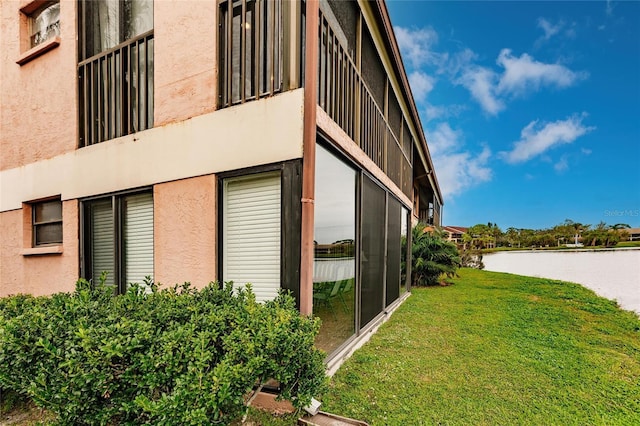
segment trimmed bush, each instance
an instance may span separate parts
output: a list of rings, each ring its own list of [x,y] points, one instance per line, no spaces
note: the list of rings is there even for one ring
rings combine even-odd
[[[214,283],[199,291],[187,284],[160,290],[150,282],[151,293],[134,284],[124,295],[114,297],[111,288],[80,280],[74,293],[62,293],[47,297],[15,296],[0,300],[0,385],[32,398],[36,404],[55,413],[62,424],[117,424],[192,425],[227,423],[240,414],[244,408],[244,397],[252,387],[271,378],[281,383],[283,397],[291,400],[296,408],[304,406],[325,389],[324,354],[313,346],[320,322],[299,315],[292,297],[283,294],[273,301],[262,304],[257,303],[250,289],[234,291],[229,283],[221,289]]]

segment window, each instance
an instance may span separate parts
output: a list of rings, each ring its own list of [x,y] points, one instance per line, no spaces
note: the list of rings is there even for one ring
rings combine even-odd
[[[238,287],[250,282],[257,301],[267,301],[276,297],[281,286],[281,225],[282,221],[281,210],[282,201],[281,190],[281,174],[278,171],[225,179],[223,185],[223,214],[222,281],[233,281]]]
[[[147,275],[153,277],[154,238],[153,217],[153,197],[151,192],[116,195],[84,202],[83,257],[83,276],[98,283],[103,272],[107,274],[106,284],[114,286],[116,293],[124,292],[128,283],[142,283]]]
[[[386,191],[365,174],[362,179],[361,201],[362,205],[361,210],[361,294],[360,325],[361,329],[383,311],[385,293],[386,243]]]
[[[313,314],[323,321],[316,339],[316,346],[330,354],[355,333],[356,305],[356,205],[357,171],[350,167],[321,145],[317,145],[316,152],[314,219],[314,237],[315,247],[313,283]]]
[[[29,31],[30,47],[34,47],[54,38],[60,35],[60,6],[59,1],[34,2],[36,10],[27,14],[29,23]]]
[[[410,211],[406,207],[402,206],[401,221],[401,271],[400,294],[404,294],[410,287],[411,266],[411,228]]]
[[[387,195],[387,222],[386,245],[387,254],[386,283],[386,291],[385,306],[388,306],[400,297],[401,277],[402,243],[402,217],[403,209],[401,203],[391,195]]]
[[[85,146],[144,130],[153,127],[154,84],[153,13],[153,0],[93,0],[79,2],[79,44],[78,48],[80,60],[78,67],[80,102],[80,146]]]
[[[83,37],[80,54],[81,59],[86,59],[105,51],[147,32],[153,30],[153,0],[92,0],[80,2],[80,15],[81,23],[80,32]]]
[[[220,55],[219,59],[220,79],[220,106],[223,107],[272,94],[282,89],[282,0],[227,0],[220,2]]]
[[[34,203],[31,205],[32,209],[33,239],[33,247],[37,247],[57,244],[61,244],[63,239],[62,226],[62,203],[59,199]]]

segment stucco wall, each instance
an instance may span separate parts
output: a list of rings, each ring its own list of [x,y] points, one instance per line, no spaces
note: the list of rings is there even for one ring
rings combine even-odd
[[[60,194],[63,200],[83,197],[225,171],[300,158],[302,154],[303,89],[297,89],[271,97],[224,109],[186,120],[100,143],[48,159],[0,172],[0,212],[20,208],[22,202]]]
[[[217,2],[189,1],[155,1],[154,6],[154,65],[157,71],[155,75],[155,107],[154,116],[155,126],[189,118],[212,111],[216,104],[216,88]]]
[[[216,179],[214,175],[204,176],[156,185],[154,189],[154,277],[156,282],[165,285],[171,285],[188,281],[199,288],[216,279]]]
[[[0,105],[0,170],[10,169],[75,150],[78,144],[77,79],[77,49],[76,0],[60,0],[60,45],[21,66],[16,63],[26,48],[28,41],[24,29],[27,25],[27,18],[19,9],[32,2],[23,0],[1,0],[0,5]],[[154,127],[190,118],[213,111],[216,104],[217,2],[189,1],[154,1]]]
[[[39,295],[50,294],[63,291],[73,291],[79,275],[78,204],[77,200],[63,201],[63,236],[62,253],[38,255],[22,255],[24,250],[30,248],[30,215],[21,210],[16,210],[0,213],[0,233],[2,240],[0,247],[0,297],[20,293]]]
[[[0,171],[51,157],[76,149],[77,141],[76,80],[76,31],[75,27],[76,1],[62,0],[60,7],[60,42],[59,46],[21,66],[16,63],[25,48],[24,33],[21,37],[21,24],[26,26],[26,17],[19,11],[29,1],[1,0],[0,8]]]

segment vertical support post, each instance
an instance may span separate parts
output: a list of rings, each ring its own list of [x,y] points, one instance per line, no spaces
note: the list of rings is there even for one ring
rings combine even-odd
[[[300,283],[300,314],[305,315],[311,315],[313,311],[313,300],[314,220],[315,172],[316,137],[317,80],[319,35],[319,0],[306,0],[305,57],[303,145],[302,193],[301,254]]]

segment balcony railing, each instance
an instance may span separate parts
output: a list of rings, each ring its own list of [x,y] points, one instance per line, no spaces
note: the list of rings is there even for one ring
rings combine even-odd
[[[272,95],[282,90],[283,58],[283,2],[279,0],[226,0],[220,2],[219,51],[220,76],[219,81],[219,107],[221,108]]]
[[[78,63],[79,99],[80,146],[86,146],[140,131],[153,127],[153,114],[154,98],[153,81],[154,77],[153,66],[153,31],[150,31],[115,47]]]
[[[410,199],[412,194],[412,180],[411,151],[403,148],[390,126],[381,107],[377,104],[371,92],[348,53],[341,44],[326,18],[321,14],[320,18],[319,39],[320,44],[318,84],[318,104],[374,162],[379,168],[383,170]]]

